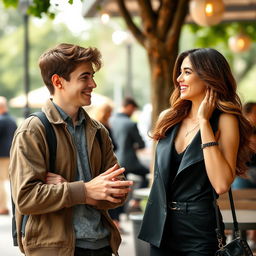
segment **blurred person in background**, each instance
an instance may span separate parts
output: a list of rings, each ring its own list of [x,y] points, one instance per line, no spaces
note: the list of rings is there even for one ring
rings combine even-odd
[[[254,153],[252,155],[250,160],[247,164],[248,168],[248,171],[246,175],[236,177],[232,185],[233,190],[234,189],[249,189],[256,188],[256,102],[249,102],[244,104],[243,109],[244,116],[246,117],[252,126],[252,130],[253,130],[252,134],[249,139],[250,143]],[[250,246],[252,250],[256,250],[256,230],[249,230],[247,234],[248,238],[248,243]]]
[[[7,100],[4,96],[0,96],[0,213],[1,215],[5,215],[9,214],[9,211],[7,205],[7,195],[5,187],[5,181],[8,180],[9,153],[11,145],[15,130],[18,128],[14,119],[8,112]]]
[[[151,149],[153,140],[152,139],[150,136],[152,128],[152,104],[150,103],[148,103],[143,106],[142,110],[139,115],[138,126],[139,131],[145,142],[147,148],[150,149]]]
[[[113,136],[114,139],[117,145],[116,155],[121,166],[123,166],[126,170],[126,175],[133,174],[138,175],[141,179],[139,186],[139,188],[143,188],[148,186],[147,174],[149,173],[149,169],[141,163],[142,162],[138,159],[136,151],[145,148],[145,143],[141,136],[137,127],[137,123],[131,120],[131,117],[138,107],[138,105],[134,99],[128,97],[123,99],[122,105],[119,111],[113,115],[110,119],[110,124]],[[129,201],[128,212],[140,210],[139,201],[132,199]]]
[[[110,118],[112,114],[113,108],[111,104],[112,103],[106,102],[103,103],[98,105],[94,107],[94,108],[91,115],[94,119],[102,123],[108,131],[111,139],[112,141],[114,152],[117,148],[117,146],[115,141],[114,140],[110,126],[109,121]]]
[[[255,177],[256,173],[256,102],[249,102],[245,104],[244,103],[243,110],[244,116],[245,116],[252,126],[253,131],[249,139],[250,144],[255,153],[253,153],[250,160],[247,164],[249,168],[248,172],[245,175],[236,177],[235,181],[233,182],[232,187],[234,189],[255,188],[256,188],[256,181]]]
[[[113,109],[113,105],[112,107],[111,103],[105,102],[103,103],[98,105],[94,107],[94,108],[91,115],[94,119],[100,122],[105,126],[109,133],[109,135],[112,141],[114,151],[118,150],[117,149],[117,144],[114,139],[112,134],[112,130],[109,123],[109,120],[112,114]],[[119,206],[119,207],[112,209],[111,209],[108,211],[113,221],[121,234],[125,233],[125,232],[121,226],[120,223],[120,214],[124,212],[124,208],[123,206]]]

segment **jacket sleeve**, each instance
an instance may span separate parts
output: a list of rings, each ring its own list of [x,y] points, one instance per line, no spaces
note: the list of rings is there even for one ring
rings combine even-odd
[[[84,186],[82,181],[66,183],[66,182],[58,185],[46,184],[45,179],[47,171],[49,154],[46,149],[46,141],[43,135],[43,127],[36,129],[19,129],[14,138],[11,150],[10,161],[10,165],[9,169],[12,192],[13,199],[17,209],[22,214],[43,214],[59,210],[66,207],[70,207],[77,204],[81,204],[85,202],[85,195]]]

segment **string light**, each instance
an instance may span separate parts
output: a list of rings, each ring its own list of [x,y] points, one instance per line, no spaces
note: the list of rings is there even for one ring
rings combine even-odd
[[[211,3],[207,3],[205,8],[205,12],[207,16],[212,16],[213,14],[213,5]]]
[[[110,18],[109,14],[107,13],[102,13],[101,16],[101,21],[103,24],[107,24],[109,22]]]
[[[202,26],[207,26],[214,25],[218,24],[221,20],[223,16],[224,10],[224,5],[223,0],[191,0],[189,5],[190,13],[191,16],[195,23]]]
[[[252,40],[251,39],[248,35],[241,33],[237,35],[236,36],[230,37],[228,42],[230,49],[234,52],[239,53],[237,52],[242,52],[246,51],[250,48]]]

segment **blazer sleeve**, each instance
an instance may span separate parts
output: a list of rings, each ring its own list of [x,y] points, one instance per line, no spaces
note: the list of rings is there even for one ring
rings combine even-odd
[[[139,132],[138,128],[136,123],[132,123],[131,126],[131,137],[134,143],[135,147],[135,148],[140,149],[146,148],[145,147],[145,143]]]

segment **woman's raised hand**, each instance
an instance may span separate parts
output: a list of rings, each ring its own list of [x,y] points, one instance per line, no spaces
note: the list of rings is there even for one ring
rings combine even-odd
[[[216,98],[217,94],[210,88],[209,87],[206,91],[206,94],[204,98],[199,107],[198,112],[198,117],[199,121],[202,120],[209,120],[216,106]]]

